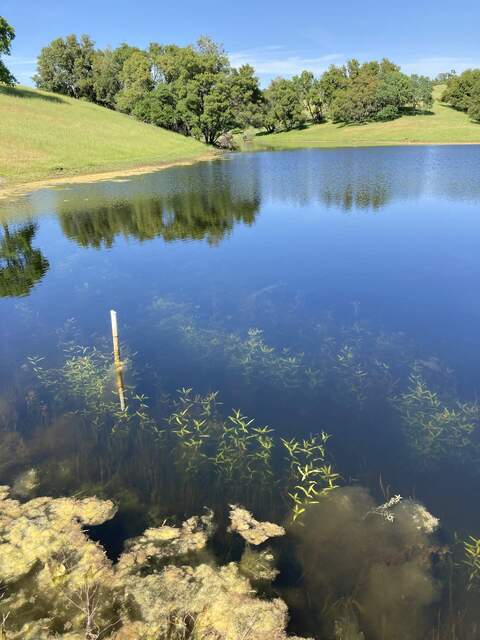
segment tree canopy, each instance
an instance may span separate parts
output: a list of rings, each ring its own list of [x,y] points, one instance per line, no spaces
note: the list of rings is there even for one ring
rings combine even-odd
[[[5,65],[1,58],[4,55],[10,55],[11,51],[11,43],[15,36],[15,30],[7,21],[4,17],[0,16],[0,83],[12,86],[17,82],[15,78]]]
[[[95,54],[94,43],[87,35],[82,35],[78,40],[76,35],[71,34],[64,38],[57,38],[41,50],[37,63],[37,74],[33,77],[38,88],[62,94],[76,98],[86,98],[92,101],[95,97],[93,78],[93,63]]]
[[[209,144],[224,146],[229,144],[232,132],[249,128],[264,128],[269,132],[303,126],[306,122],[320,123],[327,117],[338,123],[352,124],[396,118],[406,112],[414,113],[431,108],[433,83],[429,78],[417,75],[407,76],[389,59],[361,63],[354,58],[342,66],[332,65],[319,79],[307,69],[290,79],[276,77],[265,90],[261,89],[253,68],[249,65],[233,69],[223,47],[204,35],[194,45],[182,46],[152,42],[145,50],[124,43],[115,49],[96,50],[93,41],[86,35],[79,37],[71,35],[64,38],[57,38],[41,51],[35,79],[38,87],[79,98],[84,98],[128,114],[144,122],[200,139]]]
[[[389,120],[400,116],[402,112],[410,108],[415,112],[420,106],[424,109],[430,108],[433,102],[432,94],[433,84],[427,77],[408,76],[401,72],[399,67],[387,59],[361,64],[354,58],[342,67],[333,66],[323,75],[320,84],[326,106],[330,116],[335,122],[360,123],[375,120]]]
[[[448,79],[446,89],[442,97],[443,101],[449,104],[453,107],[462,111],[466,111],[472,120],[480,122],[480,69],[472,69],[464,71],[460,76],[453,75]]]

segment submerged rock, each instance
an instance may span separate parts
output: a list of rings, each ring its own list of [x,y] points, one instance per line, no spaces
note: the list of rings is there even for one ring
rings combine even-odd
[[[229,531],[239,533],[249,544],[258,545],[273,537],[281,536],[285,535],[285,529],[278,525],[268,522],[260,522],[256,520],[250,512],[243,508],[235,505],[230,505],[230,523]]]

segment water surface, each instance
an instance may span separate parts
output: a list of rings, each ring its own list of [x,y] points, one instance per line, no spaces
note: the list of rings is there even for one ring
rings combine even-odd
[[[129,395],[142,394],[159,431],[170,429],[164,417],[179,388],[188,387],[201,394],[217,391],[222,416],[237,408],[261,425],[269,425],[277,436],[303,438],[323,430],[332,435],[328,452],[344,482],[365,485],[380,499],[385,489],[421,500],[441,520],[446,532],[480,535],[480,511],[470,508],[480,489],[476,403],[480,346],[480,251],[480,151],[479,147],[436,147],[318,150],[231,155],[221,160],[120,180],[45,190],[2,205],[0,259],[0,422],[3,440],[0,462],[0,483],[11,483],[32,466],[40,472],[37,493],[95,492],[119,500],[122,514],[107,533],[113,546],[141,528],[171,514],[190,515],[210,500],[219,510],[229,501],[228,489],[209,486],[179,491],[174,460],[156,453],[155,439],[147,431],[111,435],[108,428],[91,429],[92,421],[61,387],[42,385],[32,371],[32,356],[47,370],[64,366],[66,346],[78,345],[110,355],[109,309],[118,310]],[[406,425],[403,401],[414,377],[439,397],[443,407],[455,408],[466,403],[472,408],[469,442],[436,450],[418,444]],[[250,492],[241,497],[261,515],[286,516],[285,496],[255,496]],[[116,401],[113,372],[110,397]]]

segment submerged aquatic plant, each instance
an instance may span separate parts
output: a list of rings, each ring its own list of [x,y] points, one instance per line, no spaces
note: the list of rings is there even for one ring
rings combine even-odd
[[[272,451],[275,443],[272,436],[273,430],[267,426],[259,427],[255,425],[254,420],[243,416],[240,410],[234,410],[223,424],[213,461],[218,472],[223,479],[230,482],[240,480],[248,482],[257,481],[261,483],[274,484],[272,465]]]
[[[440,398],[439,394],[431,389],[418,371],[414,370],[409,379],[409,387],[403,394],[397,397],[394,401],[401,414],[407,440],[414,451],[421,455],[423,460],[437,460],[446,455],[461,458],[478,454],[478,444],[475,437],[480,425],[480,405],[476,403],[462,403],[457,401],[449,406]]]
[[[0,580],[5,589],[4,597],[0,599],[0,636],[14,640],[47,640],[51,638],[98,640],[102,638],[160,640],[214,639],[239,640],[287,640],[288,607],[278,598],[267,600],[257,596],[245,574],[254,572],[251,578],[272,579],[275,575],[274,558],[266,551],[242,560],[243,567],[233,562],[223,566],[218,564],[207,544],[215,529],[211,511],[202,517],[191,517],[180,526],[165,525],[145,530],[141,536],[128,541],[116,564],[112,563],[101,546],[90,539],[83,528],[88,525],[98,525],[112,518],[116,510],[112,502],[91,498],[39,498],[23,503],[10,499],[7,487],[0,487]]]
[[[241,410],[235,410],[224,420],[218,414],[218,391],[204,395],[194,394],[192,388],[183,388],[178,391],[178,396],[174,401],[174,410],[167,418],[171,433],[175,436],[176,443],[175,447],[177,466],[188,475],[197,474],[204,470],[211,470],[224,483],[234,483],[238,486],[247,485],[254,482],[260,485],[268,485],[271,489],[276,485],[272,468],[272,452],[274,447],[273,428],[256,426],[254,420],[243,416]]]
[[[468,588],[469,590],[480,587],[480,539],[470,535],[468,539],[464,543],[464,553],[465,555],[464,562],[468,570]]]
[[[368,399],[391,395],[395,384],[394,371],[402,366],[407,358],[407,351],[400,336],[371,331],[368,327],[356,322],[352,325],[342,326],[328,317],[302,327],[289,346],[275,345],[261,328],[253,326],[246,330],[230,330],[220,324],[202,321],[199,308],[184,302],[176,302],[168,298],[156,298],[151,307],[151,311],[160,316],[156,326],[163,332],[172,333],[187,349],[209,365],[212,361],[219,362],[228,370],[239,373],[248,385],[284,389],[304,394],[321,391],[330,400],[343,406],[347,403],[363,407]]]
[[[260,380],[273,386],[284,388],[299,388],[307,377],[311,379],[314,372],[304,364],[304,353],[293,353],[287,348],[279,349],[267,343],[264,338],[264,332],[258,328],[248,328],[245,338],[241,334],[228,332],[218,329],[201,328],[191,321],[181,329],[184,342],[201,354],[210,357],[215,356],[224,360],[227,367],[231,369],[239,370],[248,384],[252,384]]]
[[[395,495],[383,504],[376,507],[368,511],[365,518],[371,515],[378,515],[382,517],[385,521],[392,523],[395,519],[395,514],[392,508],[401,502],[402,498],[400,495]]]
[[[131,387],[126,408],[122,410],[118,401],[115,378],[115,370],[111,354],[94,347],[88,347],[67,343],[64,347],[64,363],[58,368],[45,368],[43,365],[44,357],[29,357],[28,362],[38,382],[50,393],[54,406],[74,412],[87,419],[92,426],[97,429],[108,426],[113,434],[127,431],[132,422],[143,428],[150,429],[160,436],[160,431],[148,411],[147,397],[143,394],[137,394]]]
[[[436,580],[433,565],[440,570],[440,556],[436,539],[423,526],[419,526],[419,504],[412,500],[402,500],[389,508],[394,514],[394,522],[388,522],[382,517],[365,517],[366,513],[375,512],[379,507],[366,489],[360,486],[339,488],[308,508],[303,519],[304,526],[291,528],[291,535],[295,537],[297,557],[303,572],[307,600],[312,603],[310,611],[320,638],[336,637],[340,640],[360,640],[363,633],[368,639],[408,640],[438,637],[428,634],[433,604],[439,598],[439,586]]]
[[[211,393],[204,396],[193,394],[192,388],[183,388],[178,391],[178,398],[174,401],[175,409],[166,420],[171,428],[172,433],[177,437],[177,461],[185,470],[189,474],[198,473],[203,466],[209,462],[209,444],[217,429],[215,419],[218,392]]]
[[[292,522],[297,521],[306,512],[308,505],[318,504],[320,497],[335,489],[340,475],[333,470],[332,465],[326,463],[326,444],[330,436],[322,431],[320,435],[310,437],[301,441],[294,438],[287,440],[282,438],[281,441],[287,452],[287,459],[289,470],[289,483],[292,488],[287,492],[292,504]]]
[[[191,388],[183,388],[174,402],[175,409],[167,419],[176,442],[174,451],[177,464],[180,470],[190,476],[204,472],[218,479],[223,490],[227,487],[235,493],[253,487],[258,490],[271,493],[282,481],[283,472],[279,473],[274,464],[274,455],[278,442],[273,429],[267,426],[256,426],[254,419],[244,416],[240,410],[235,410],[223,420],[217,412],[217,392],[204,396],[194,394]],[[336,488],[339,476],[327,461],[326,444],[330,436],[324,432],[301,441],[294,439],[288,440],[281,438],[280,442],[287,451],[288,470],[285,481],[285,489],[292,502],[294,521],[304,512],[306,506],[317,501],[319,497]]]

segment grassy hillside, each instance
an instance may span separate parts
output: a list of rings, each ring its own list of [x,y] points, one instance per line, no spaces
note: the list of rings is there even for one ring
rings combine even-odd
[[[304,129],[266,135],[256,134],[247,145],[249,149],[276,149],[320,147],[370,146],[439,143],[480,143],[480,124],[473,123],[466,114],[455,110],[439,102],[444,87],[440,86],[435,88],[435,102],[430,115],[412,115],[404,116],[394,121],[345,126],[328,122],[323,124],[310,126]]]
[[[138,122],[127,116],[90,103],[23,87],[11,89],[0,88],[0,176],[7,185],[60,176],[82,174],[147,165],[154,165],[192,159],[205,155],[210,151],[205,145],[190,138]]]

